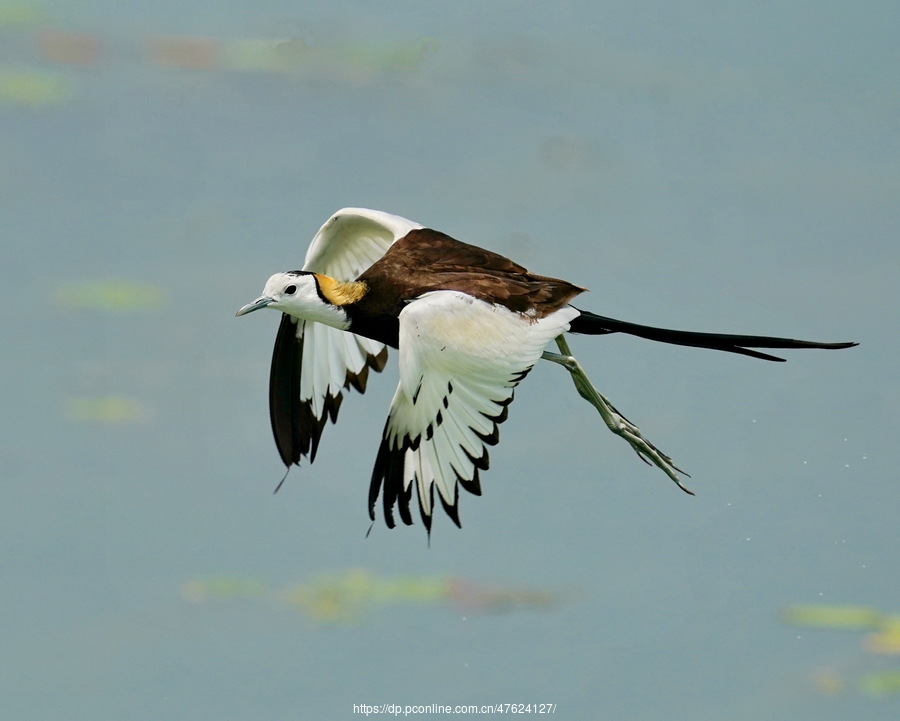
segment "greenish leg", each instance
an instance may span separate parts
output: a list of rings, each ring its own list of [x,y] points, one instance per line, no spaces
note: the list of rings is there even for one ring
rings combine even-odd
[[[690,476],[675,465],[670,457],[660,451],[649,441],[643,437],[638,427],[629,421],[617,411],[610,401],[593,386],[580,363],[572,355],[563,334],[555,338],[560,354],[544,351],[542,358],[561,365],[569,371],[579,395],[596,408],[610,430],[625,439],[644,462],[658,467],[685,492],[694,495],[691,491],[682,484],[679,473]]]

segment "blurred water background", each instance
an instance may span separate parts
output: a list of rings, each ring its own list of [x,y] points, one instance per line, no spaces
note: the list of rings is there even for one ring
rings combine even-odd
[[[900,711],[900,622],[897,279],[900,262],[900,10],[894,2],[785,2],[284,2],[0,2],[0,192],[3,416],[0,437],[0,637],[0,716],[12,719],[351,719],[354,704],[553,703],[563,719],[895,719]],[[669,327],[862,342],[850,352],[793,352],[785,365],[619,337],[573,338],[572,347],[600,388],[691,476],[691,499],[609,433],[560,368],[542,363],[520,388],[478,497],[461,498],[462,531],[439,516],[429,547],[421,525],[389,531],[379,521],[366,539],[368,478],[396,377],[395,360],[365,395],[346,398],[339,427],[329,428],[314,466],[293,470],[278,495],[271,494],[282,473],[268,427],[266,387],[276,313],[234,319],[234,310],[257,296],[270,272],[299,267],[309,238],[332,211],[349,204],[392,211],[590,288],[581,305],[604,315]]]

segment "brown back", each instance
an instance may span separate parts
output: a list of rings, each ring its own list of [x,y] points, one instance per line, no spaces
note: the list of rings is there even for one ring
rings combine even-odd
[[[487,302],[500,304],[514,311],[524,313],[532,309],[536,318],[541,318],[561,308],[585,289],[563,280],[532,274],[523,267],[496,253],[458,241],[447,235],[430,229],[418,229],[412,231],[392,246],[383,257],[358,278],[369,286],[369,291],[361,302],[369,313],[397,315],[405,302],[434,290],[457,290]]]

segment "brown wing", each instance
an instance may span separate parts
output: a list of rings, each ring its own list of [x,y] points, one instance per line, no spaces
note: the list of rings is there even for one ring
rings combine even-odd
[[[358,279],[368,283],[370,290],[366,299],[372,313],[397,316],[405,302],[433,290],[457,290],[487,302],[500,304],[516,312],[533,312],[536,318],[542,318],[564,306],[585,289],[563,280],[529,273],[524,267],[501,255],[479,247],[461,242],[445,234],[429,229],[414,229],[393,245],[388,252]]]

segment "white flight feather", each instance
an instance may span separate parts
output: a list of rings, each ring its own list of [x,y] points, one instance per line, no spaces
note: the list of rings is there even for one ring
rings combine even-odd
[[[339,280],[348,281],[352,280],[381,257],[393,243],[414,229],[422,227],[419,223],[381,211],[359,208],[345,208],[336,212],[324,223],[315,236],[308,249],[303,268],[305,270],[326,274]]]
[[[542,319],[526,316],[455,291],[436,291],[425,294],[408,304],[400,314],[399,359],[400,384],[395,392],[385,433],[389,448],[395,451],[405,447],[403,475],[404,491],[415,481],[422,512],[431,515],[431,489],[433,485],[448,506],[455,505],[457,479],[471,481],[476,475],[476,461],[483,456],[485,443],[481,437],[492,434],[495,424],[493,418],[501,414],[522,374],[533,366],[548,343],[566,330],[578,311],[567,306]]]
[[[315,235],[307,251],[303,270],[324,274],[342,281],[353,281],[365,270],[382,257],[391,245],[412,230],[423,226],[413,221],[381,211],[358,208],[345,208],[334,213]],[[368,356],[376,356],[384,350],[383,344],[319,323],[299,321],[297,334],[303,341],[300,394],[301,401],[309,403],[315,417],[321,419],[325,411],[325,400],[327,396],[337,397],[342,393],[348,374],[357,375],[364,369]]]

